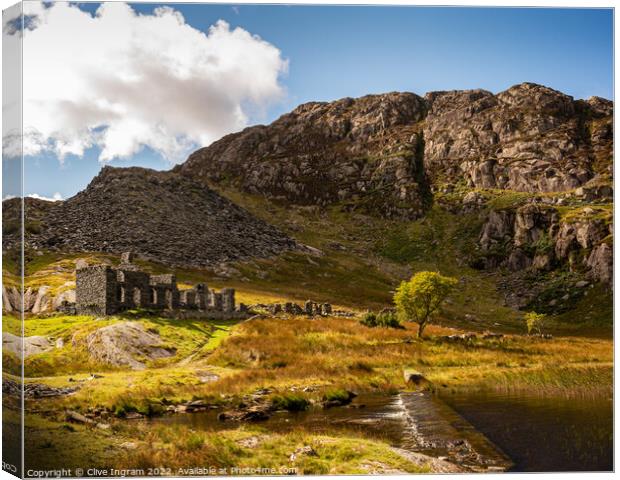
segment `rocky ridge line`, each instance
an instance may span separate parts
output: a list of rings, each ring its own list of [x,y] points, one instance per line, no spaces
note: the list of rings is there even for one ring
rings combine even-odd
[[[613,102],[596,97],[583,101],[541,85],[522,83],[496,95],[484,90],[430,92],[423,97],[410,93],[395,93],[304,104],[267,126],[258,125],[228,136],[195,152],[175,171],[207,184],[231,184],[243,191],[297,204],[327,205],[337,203],[395,218],[419,218],[431,202],[429,191],[443,184],[465,184],[471,188],[494,188],[533,192],[565,191],[581,186],[598,174],[611,174]]]

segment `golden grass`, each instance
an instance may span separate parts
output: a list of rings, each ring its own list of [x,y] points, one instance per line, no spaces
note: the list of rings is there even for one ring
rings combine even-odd
[[[588,365],[597,370],[610,370],[613,359],[612,341],[607,340],[566,337],[551,340],[515,335],[499,340],[476,340],[472,345],[463,345],[445,341],[438,336],[453,331],[437,326],[430,326],[428,339],[420,340],[414,337],[416,326],[409,324],[402,330],[363,327],[356,320],[336,318],[310,320],[305,318],[291,320],[267,319],[249,322],[238,327],[236,334],[227,339],[208,361],[212,365],[240,369],[240,373],[228,377],[206,388],[208,389],[240,392],[254,387],[265,386],[281,387],[312,382],[360,388],[405,388],[402,370],[411,368],[421,371],[433,382],[454,386],[489,385],[491,379],[514,377],[514,369],[519,369],[525,379],[530,372],[549,371],[548,377],[556,380],[550,384],[570,389],[591,387],[593,383],[611,388],[608,375],[592,376],[581,367]],[[561,372],[555,371],[558,364],[566,368]]]
[[[137,474],[141,476],[157,475],[176,476],[201,475],[233,475],[243,473],[239,469],[263,469],[257,473],[281,475],[290,473],[305,474],[421,473],[430,471],[430,466],[413,463],[399,455],[385,442],[361,437],[351,433],[336,437],[309,433],[301,429],[280,433],[267,432],[260,428],[247,426],[218,432],[196,431],[188,427],[175,425],[156,425],[126,422],[112,422],[111,432],[72,424],[51,422],[36,415],[28,415],[26,419],[27,451],[26,465],[30,469],[44,469],[84,467],[85,458],[89,467],[125,470],[128,475]],[[292,461],[291,456],[300,447],[312,447],[314,455],[298,455]]]
[[[412,388],[404,383],[403,371],[407,369],[420,370],[436,387],[520,389],[580,391],[589,389],[610,390],[613,355],[611,340],[576,337],[559,337],[549,340],[518,335],[507,336],[500,340],[477,340],[467,345],[447,341],[441,336],[459,332],[445,327],[430,325],[427,338],[420,340],[415,337],[415,324],[406,324],[404,330],[364,327],[356,319],[291,317],[252,320],[237,325],[217,339],[220,345],[205,357],[203,347],[189,348],[193,343],[192,330],[172,329],[180,340],[188,345],[183,352],[191,354],[191,362],[183,362],[181,356],[154,364],[145,371],[130,371],[88,363],[86,354],[70,357],[69,368],[76,368],[60,375],[54,371],[34,380],[56,386],[80,385],[80,390],[70,397],[38,402],[46,411],[89,406],[100,406],[113,410],[120,405],[129,404],[148,409],[149,402],[171,401],[175,403],[200,398],[221,403],[222,395],[240,396],[261,387],[270,387],[282,392],[310,385],[319,388],[306,396],[318,399],[325,390],[332,388],[390,392]],[[202,383],[201,378],[208,374],[217,374],[220,378],[215,382]],[[93,371],[101,372],[104,377],[81,382]],[[86,369],[73,367],[81,360]],[[166,330],[159,326],[162,336]]]

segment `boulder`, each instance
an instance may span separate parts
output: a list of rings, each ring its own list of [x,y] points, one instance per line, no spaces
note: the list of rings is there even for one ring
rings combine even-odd
[[[429,383],[422,373],[414,370],[405,370],[403,373],[404,380],[406,384],[411,384],[417,386],[421,386]]]
[[[595,280],[607,284],[611,284],[613,281],[613,250],[611,246],[606,243],[601,243],[601,244],[593,248],[589,256],[586,261],[586,264],[590,270],[590,276]]]
[[[145,368],[145,360],[153,360],[175,356],[176,350],[172,347],[162,345],[162,341],[159,335],[145,329],[140,323],[127,321],[113,324],[99,329],[88,336],[86,340],[88,351],[92,358],[103,363],[116,366],[126,366],[137,370]]]

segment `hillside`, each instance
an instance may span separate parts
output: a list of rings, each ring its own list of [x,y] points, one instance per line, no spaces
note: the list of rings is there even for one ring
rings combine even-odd
[[[232,185],[243,191],[303,205],[341,204],[348,208],[379,213],[387,217],[419,218],[431,204],[430,191],[460,185],[470,188],[495,188],[529,192],[556,192],[577,188],[593,178],[611,174],[613,102],[596,97],[583,101],[543,86],[524,82],[496,95],[484,90],[430,92],[423,97],[410,93],[394,93],[303,104],[267,126],[256,126],[228,136],[192,154],[185,163],[175,168],[179,173],[202,182]]]
[[[208,266],[247,258],[271,256],[296,247],[296,243],[276,228],[260,220],[210,189],[181,176],[168,172],[159,172],[135,167],[121,169],[106,167],[91,182],[86,189],[70,199],[53,205],[40,215],[41,231],[28,236],[28,246],[44,250],[71,252],[120,252],[131,249],[146,259],[154,259],[170,265]]]
[[[392,252],[425,251],[428,236],[433,237],[434,247],[448,243],[440,234],[444,226],[436,224],[435,206],[450,213],[457,222],[467,218],[468,230],[452,239],[462,248],[449,248],[455,261],[481,271],[499,271],[506,275],[498,283],[509,306],[559,313],[569,310],[591,282],[610,286],[613,274],[613,137],[613,102],[596,97],[581,101],[542,85],[523,83],[496,94],[483,90],[429,92],[423,97],[410,93],[395,93],[304,104],[267,126],[250,127],[195,152],[174,171],[220,190],[242,204],[248,195],[265,196],[271,204],[309,206],[323,212],[332,207],[339,211],[392,220],[386,231],[373,233],[374,238],[388,243]],[[407,226],[416,219],[421,221],[421,227]],[[419,236],[409,237],[406,232],[413,228]]]

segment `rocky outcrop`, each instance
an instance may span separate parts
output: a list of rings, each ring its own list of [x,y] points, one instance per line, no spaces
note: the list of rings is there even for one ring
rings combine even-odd
[[[562,191],[576,188],[585,183],[597,173],[610,173],[612,153],[611,127],[613,103],[596,97],[587,101],[576,101],[571,97],[546,87],[524,82],[496,95],[484,90],[437,92],[427,94],[426,98],[430,106],[425,124],[424,135],[426,148],[424,161],[427,172],[436,181],[459,182],[463,177],[470,187],[507,189],[519,191],[536,192]]]
[[[25,399],[32,399],[45,398],[69,395],[77,391],[77,388],[66,387],[57,388],[38,383],[23,383],[23,384],[7,379],[2,379],[2,393],[8,395],[15,397],[22,397],[22,391]]]
[[[142,168],[120,168],[104,167],[85,190],[63,202],[58,202],[43,215],[41,232],[27,240],[27,246],[39,249],[85,252],[90,251],[116,253],[134,251],[143,257],[171,265],[211,266],[231,261],[256,257],[269,257],[289,249],[297,248],[297,243],[272,226],[260,220],[207,187],[175,173],[154,171]]]
[[[567,264],[570,271],[582,271],[592,280],[610,284],[613,278],[613,250],[609,244],[613,233],[611,210],[604,207],[575,207],[563,216],[556,207],[534,201],[513,209],[492,210],[488,213],[480,235],[478,243],[482,257],[482,266],[489,268],[503,267],[514,272],[529,269],[544,271]]]
[[[304,104],[267,126],[256,126],[228,136],[192,154],[176,171],[206,184],[229,183],[244,191],[298,204],[326,205],[340,202],[350,207],[368,209],[390,217],[414,218],[420,216],[429,202],[428,188],[432,185],[466,182],[469,187],[506,189],[530,192],[564,191],[582,186],[596,174],[611,173],[613,102],[596,97],[582,101],[541,85],[522,83],[496,95],[484,90],[430,92],[423,98],[411,93],[391,93],[325,103]]]
[[[97,361],[114,366],[124,366],[139,370],[145,368],[145,360],[152,360],[171,357],[177,352],[174,348],[163,345],[160,336],[154,332],[148,331],[139,323],[132,322],[120,322],[98,329],[87,337],[86,341],[89,354]]]
[[[22,310],[22,302],[20,290],[15,286],[9,286],[3,285],[2,290],[2,305],[3,311],[9,312]]]
[[[245,192],[267,195],[274,199],[305,205],[325,205],[340,202],[393,217],[415,218],[421,215],[429,199],[422,163],[424,146],[421,123],[426,114],[427,104],[423,98],[411,93],[390,93],[382,95],[370,95],[357,99],[347,98],[329,103],[314,102],[302,105],[269,125],[252,127],[239,133],[226,136],[217,142],[192,154],[184,164],[176,168],[179,173],[207,183],[230,182]]]
[[[50,286],[44,285],[38,288],[29,287],[24,291],[23,306],[24,313],[40,314],[55,311],[61,311],[64,305],[69,304],[74,304],[76,300],[75,289],[66,289],[52,296]],[[22,301],[20,291],[16,286],[2,286],[2,310],[6,312],[20,312],[22,309]]]
[[[594,248],[593,248],[586,262],[587,265],[593,278],[598,281],[610,284],[613,282],[613,247],[606,243],[602,243]]]
[[[2,337],[2,341],[3,349],[16,355],[25,358],[34,355],[52,350],[55,348],[55,343],[50,339],[46,337],[40,336],[21,337],[7,332],[3,332]]]

